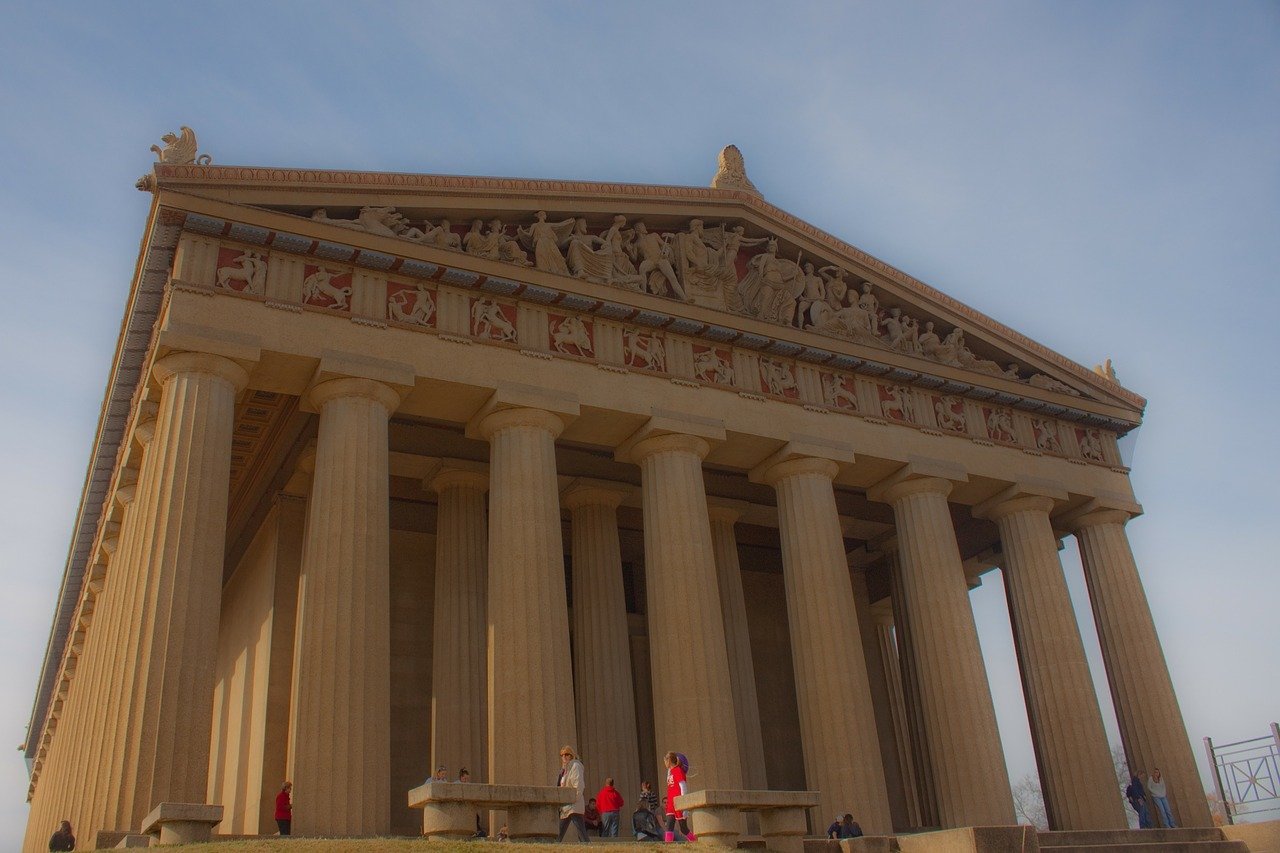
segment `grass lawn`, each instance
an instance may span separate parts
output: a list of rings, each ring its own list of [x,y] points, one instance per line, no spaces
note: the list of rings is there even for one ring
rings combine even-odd
[[[512,853],[562,853],[567,845],[549,844],[504,844],[499,847],[496,842],[478,841],[449,842],[398,838],[358,839],[281,838],[276,837],[256,840],[227,841],[185,846],[180,849],[185,853],[345,853],[350,850],[365,853],[497,853],[500,849]],[[609,850],[619,848],[636,853],[657,853],[665,848],[663,844],[609,843],[604,849]]]

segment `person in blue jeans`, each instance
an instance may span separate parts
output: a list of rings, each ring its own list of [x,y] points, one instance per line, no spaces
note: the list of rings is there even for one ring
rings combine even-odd
[[[1153,768],[1151,775],[1147,783],[1147,790],[1153,800],[1163,823],[1166,828],[1176,828],[1176,826],[1167,797],[1167,790],[1166,783],[1159,768]]]
[[[1131,780],[1125,791],[1126,799],[1137,815],[1140,829],[1152,828],[1146,802],[1145,791],[1137,773],[1131,775]]]

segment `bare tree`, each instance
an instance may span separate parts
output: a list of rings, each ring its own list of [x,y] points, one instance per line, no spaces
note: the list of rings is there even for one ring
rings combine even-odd
[[[1016,815],[1020,823],[1029,824],[1041,831],[1049,829],[1043,796],[1037,779],[1034,774],[1026,774],[1017,781],[1012,787],[1012,791]]]

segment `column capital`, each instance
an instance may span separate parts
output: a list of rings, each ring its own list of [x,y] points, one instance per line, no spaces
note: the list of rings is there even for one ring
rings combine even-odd
[[[558,437],[565,427],[580,415],[580,407],[576,395],[563,391],[503,381],[499,383],[491,396],[470,418],[465,429],[465,435],[469,438],[488,440],[496,431],[493,424],[502,423],[504,427],[514,425],[508,421],[492,421],[495,416],[512,411],[537,411],[556,417],[560,422],[553,430],[553,437]]]
[[[962,466],[946,460],[918,457],[912,457],[907,464],[867,489],[867,497],[873,501],[891,504],[908,495],[931,492],[947,497],[955,484],[968,481],[968,473]]]
[[[469,460],[442,459],[432,465],[432,468],[423,479],[423,484],[426,489],[439,493],[454,488],[465,488],[484,492],[489,489],[490,483],[488,468],[486,464]]]
[[[480,438],[491,440],[494,435],[505,430],[515,428],[536,428],[550,433],[553,439],[557,438],[565,427],[565,422],[556,414],[547,410],[532,408],[508,408],[493,411],[483,416],[476,424],[476,430]]]
[[[839,472],[839,464],[831,459],[812,456],[799,456],[776,461],[769,461],[753,470],[748,477],[754,482],[761,482],[774,487],[781,481],[795,476],[816,475],[832,481]]]
[[[562,505],[571,510],[586,506],[600,506],[615,509],[634,491],[631,487],[587,479],[577,479],[561,492]]]
[[[751,505],[743,501],[714,497],[708,499],[708,512],[711,521],[733,524],[740,520]]]
[[[1023,494],[1011,497],[992,499],[976,506],[972,512],[975,517],[984,518],[997,522],[1001,519],[1010,515],[1021,512],[1034,512],[1043,514],[1047,517],[1055,505],[1054,499],[1048,496]]]
[[[938,477],[923,477],[912,479],[905,479],[886,485],[877,485],[868,491],[868,497],[875,501],[892,504],[907,496],[918,494],[936,494],[944,498],[949,497],[954,485],[952,481]]]
[[[178,374],[195,373],[207,374],[231,382],[237,393],[248,385],[248,372],[240,365],[226,357],[204,352],[175,352],[154,361],[152,371],[156,378],[162,385],[167,383],[170,378]]]
[[[667,452],[679,452],[695,454],[701,461],[710,453],[711,445],[705,439],[693,435],[678,433],[667,433],[644,438],[629,447],[627,453],[628,461],[639,464],[652,455]]]
[[[648,420],[619,446],[615,449],[615,460],[636,464],[655,451],[655,445],[649,444],[653,439],[669,436],[683,436],[685,440],[694,439],[700,440],[706,449],[699,451],[700,458],[705,458],[712,447],[724,441],[727,434],[722,420],[653,408]],[[644,451],[640,453],[641,445],[645,445]]]
[[[365,378],[349,376],[325,380],[314,386],[307,392],[309,403],[319,411],[329,402],[336,399],[354,397],[368,399],[381,405],[389,415],[397,409],[401,401],[400,393],[385,383]]]
[[[1083,528],[1109,523],[1125,524],[1128,520],[1143,513],[1142,506],[1130,500],[1119,497],[1092,497],[1083,504],[1056,514],[1052,519],[1055,528],[1074,534]]]

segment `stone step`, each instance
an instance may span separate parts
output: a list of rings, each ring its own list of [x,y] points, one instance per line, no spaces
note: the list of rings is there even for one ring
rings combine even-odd
[[[1143,845],[1177,843],[1220,842],[1225,839],[1217,827],[1202,827],[1204,828],[1101,830],[1042,832],[1038,833],[1039,846],[1043,848],[1078,847],[1094,847],[1117,844],[1138,844]]]
[[[1123,842],[1095,845],[1061,845],[1043,849],[1051,849],[1058,853],[1250,853],[1250,849],[1243,841],[1191,841],[1187,842],[1175,841],[1134,842],[1134,843]]]

